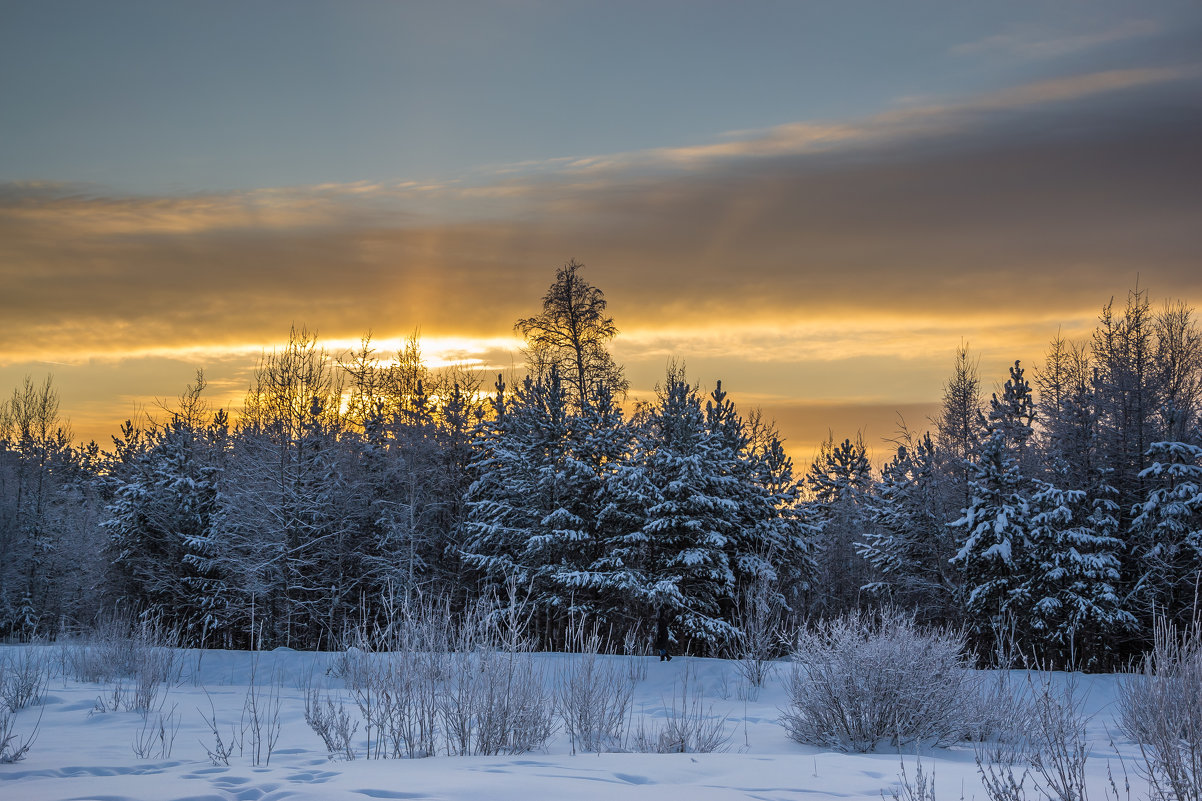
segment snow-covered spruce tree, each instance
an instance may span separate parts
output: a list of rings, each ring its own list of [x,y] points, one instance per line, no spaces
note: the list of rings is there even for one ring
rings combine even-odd
[[[1116,588],[1119,574],[1121,543],[1118,537],[1114,502],[1104,497],[1091,498],[1085,490],[1064,490],[1038,479],[1034,481],[1028,567],[1019,590],[1014,594],[1027,608],[1015,612],[1035,648],[1047,659],[1065,667],[1102,668],[1108,656],[1113,636],[1134,626],[1134,618],[1123,609]]]
[[[1145,548],[1135,554],[1141,577],[1136,596],[1136,612],[1142,623],[1160,616],[1182,627],[1198,619],[1202,584],[1202,447],[1182,442],[1156,442],[1149,448],[1148,457],[1152,463],[1140,476],[1151,485],[1147,500],[1136,508],[1133,526]]]
[[[1022,595],[1024,580],[1031,568],[1029,548],[1033,511],[1031,507],[1031,478],[1023,472],[1034,414],[1030,387],[1017,360],[1012,368],[1001,399],[993,395],[988,416],[984,424],[986,432],[970,484],[971,499],[961,518],[952,524],[963,532],[960,549],[952,561],[964,572],[966,618],[984,645],[1001,637],[1005,629],[1025,630],[1024,614],[1031,601]]]
[[[1118,590],[1123,546],[1118,518],[1117,492],[1107,479],[1113,472],[1100,455],[1096,383],[1088,349],[1068,343],[1058,335],[1051,343],[1045,366],[1038,377],[1040,430],[1038,435],[1044,480],[1037,481],[1032,536],[1033,569],[1024,591],[1033,603],[1032,631],[1047,649],[1047,656],[1063,664],[1076,660],[1077,664],[1098,666],[1111,650],[1117,636],[1131,628],[1133,618],[1123,606]]]
[[[711,455],[709,461],[714,482],[714,494],[733,505],[735,523],[727,542],[727,558],[734,572],[738,593],[755,589],[761,594],[768,591],[775,606],[783,607],[784,599],[780,592],[776,564],[786,556],[786,550],[794,544],[789,538],[790,532],[783,522],[782,509],[777,506],[784,501],[775,492],[790,492],[792,488],[773,486],[780,477],[771,473],[769,467],[753,449],[752,433],[718,381],[705,406],[706,429],[709,436]],[[763,442],[762,447],[772,448],[771,442]]]
[[[485,428],[474,469],[478,477],[468,492],[464,561],[481,572],[483,593],[498,591],[509,581],[530,592],[530,600],[541,618],[535,622],[541,636],[552,637],[571,608],[573,592],[583,590],[581,573],[588,571],[601,552],[593,530],[593,468],[584,457],[578,415],[571,414],[568,396],[557,367],[553,365],[544,379],[527,377],[508,400],[504,395],[504,386],[499,378],[495,420]]]
[[[608,532],[607,543],[612,570],[610,585],[625,594],[630,613],[652,623],[660,613],[670,618],[675,635],[706,649],[718,649],[737,633],[725,615],[732,608],[736,581],[729,554],[739,520],[739,505],[729,497],[729,464],[723,460],[722,445],[708,429],[698,392],[686,382],[682,367],[672,363],[657,393],[657,400],[637,421],[636,445],[630,459],[616,469],[608,481],[602,518]]]
[[[949,623],[959,620],[960,574],[949,562],[957,550],[957,544],[948,523],[954,520],[947,505],[946,485],[948,481],[944,456],[928,432],[918,439],[904,430],[893,458],[884,467],[869,502],[873,522],[856,545],[858,551],[872,566],[879,577],[864,589],[912,611],[918,621]]]
[[[186,633],[190,641],[201,643],[216,621],[206,619],[205,599],[211,595],[210,576],[197,565],[206,561],[200,551],[208,533],[228,440],[228,418],[223,410],[211,414],[201,397],[205,384],[203,374],[198,372],[196,383],[187,387],[169,420],[146,431],[143,439],[132,434],[132,426],[127,424],[125,439],[117,442],[123,455],[110,475],[112,494],[102,526],[108,536],[107,551],[112,563],[110,579],[114,600],[125,608],[149,611]],[[141,439],[145,447],[128,447]]]
[[[771,590],[770,601],[783,604],[783,611],[798,615],[803,613],[804,598],[810,589],[815,567],[811,542],[807,537],[808,528],[801,517],[800,502],[802,490],[801,483],[794,475],[792,462],[774,425],[764,421],[757,409],[750,415],[746,426],[750,445],[743,459],[750,463],[751,480],[755,483],[759,498],[753,508],[764,511],[763,499],[767,499],[767,511],[754,522],[757,528],[752,549],[762,567],[759,578],[749,578],[743,594],[757,594],[765,588]]]
[[[856,551],[856,542],[862,540],[871,525],[870,494],[872,487],[871,466],[862,440],[858,435],[854,443],[848,438],[836,446],[831,438],[824,442],[805,479],[811,499],[803,504],[802,513],[808,529],[807,534],[814,546],[815,576],[808,611],[825,616],[842,613],[860,606],[862,588],[872,581],[871,565]]]
[[[626,602],[627,594],[620,583],[624,565],[612,558],[606,536],[603,510],[609,502],[605,491],[617,469],[629,458],[634,431],[623,414],[616,397],[602,383],[592,396],[587,408],[576,420],[577,461],[588,469],[578,473],[587,507],[591,538],[581,545],[574,559],[563,562],[556,574],[556,580],[566,593],[569,613],[576,620],[592,616],[617,636],[639,622],[630,618]]]

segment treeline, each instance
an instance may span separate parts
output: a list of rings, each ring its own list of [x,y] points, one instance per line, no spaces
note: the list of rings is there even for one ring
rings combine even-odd
[[[1146,646],[1156,617],[1185,621],[1197,613],[1202,560],[1202,339],[1188,307],[1174,303],[1154,311],[1145,292],[1132,292],[1123,310],[1107,305],[1089,342],[1054,340],[1033,385],[1017,361],[1001,394],[984,401],[974,359],[962,347],[930,432],[900,432],[892,458],[875,474],[862,441],[827,442],[805,475],[796,475],[775,428],[756,412],[740,413],[721,387],[705,395],[672,363],[652,400],[625,411],[626,380],[606,347],[617,332],[603,296],[572,261],[559,270],[538,314],[516,323],[527,343],[527,375],[487,386],[476,372],[428,369],[415,339],[385,361],[366,339],[360,349],[336,359],[306,331],[293,331],[286,347],[263,357],[238,419],[205,404],[203,375],[158,422],[125,423],[110,450],[73,446],[51,385],[26,381],[0,409],[0,636],[54,635],[116,608],[156,617],[208,645],[306,648],[338,646],[349,628],[369,629],[421,595],[461,609],[489,594],[519,592],[532,612],[531,630],[545,648],[563,647],[568,621],[595,623],[616,642],[665,619],[681,646],[703,653],[727,654],[777,620],[796,622],[886,602],[911,611],[922,621],[966,626],[987,658],[1005,648],[1060,663],[1102,668]]]

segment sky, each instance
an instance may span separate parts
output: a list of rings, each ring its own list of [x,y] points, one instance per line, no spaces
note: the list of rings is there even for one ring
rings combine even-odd
[[[429,361],[508,371],[522,365],[513,322],[534,313],[558,266],[575,257],[605,295],[621,333],[612,345],[637,397],[649,397],[673,358],[707,391],[720,378],[735,402],[776,419],[795,460],[805,462],[822,439],[857,435],[879,452],[902,420],[920,431],[936,407],[962,341],[978,359],[987,394],[1016,358],[1035,369],[1051,337],[1087,338],[1103,304],[1139,286],[1155,300],[1202,301],[1202,3],[1189,2],[857,2],[356,2],[81,2],[0,0],[0,397],[24,380],[52,375],[76,438],[108,444],[119,423],[171,400],[204,368],[212,403],[238,409],[259,356],[284,342],[293,324],[315,330],[331,352],[352,346],[369,330],[383,353],[417,330]]]

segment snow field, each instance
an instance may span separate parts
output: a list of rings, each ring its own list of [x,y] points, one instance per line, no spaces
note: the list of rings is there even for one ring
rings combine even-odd
[[[330,760],[320,737],[304,721],[306,686],[313,685],[344,701],[347,709],[359,716],[344,682],[336,676],[339,654],[295,652],[174,651],[178,672],[161,688],[148,715],[124,707],[102,711],[118,682],[77,682],[64,673],[58,646],[0,646],[0,660],[41,653],[53,672],[38,701],[12,714],[15,732],[25,737],[37,726],[36,739],[22,762],[0,765],[0,800],[13,801],[100,799],[107,801],[282,801],[286,799],[490,799],[520,801],[536,799],[813,799],[824,798],[877,799],[897,788],[901,760],[914,778],[916,748],[854,755],[793,742],[778,721],[789,700],[785,681],[790,666],[781,664],[758,693],[748,692],[733,661],[680,657],[663,664],[653,657],[597,656],[624,677],[646,675],[634,683],[628,728],[665,723],[686,677],[706,720],[724,721],[725,753],[573,753],[561,721],[544,747],[531,753],[490,756],[439,756],[422,759],[365,760],[365,733],[361,725],[355,735],[356,760]],[[1144,798],[1147,790],[1136,771],[1140,747],[1122,738],[1116,723],[1119,676],[1055,674],[1036,677],[1058,695],[1075,683],[1074,697],[1081,702],[1090,752],[1085,771],[1090,798],[1105,799],[1111,770],[1121,791],[1129,777],[1132,798]],[[925,773],[933,773],[938,799],[986,799],[971,744],[959,743],[948,748],[917,748]],[[215,719],[223,734],[241,727],[248,691],[258,691],[264,730],[274,721],[274,699],[278,697],[278,741],[256,761],[247,741],[230,755],[228,765],[213,763],[214,738],[205,718]],[[582,655],[535,654],[533,661],[549,684]],[[164,754],[154,736],[159,714],[177,727]],[[134,755],[139,741],[146,743],[150,720],[150,759]],[[1028,675],[1015,671],[1008,677],[1019,686],[1028,682]],[[1042,797],[1027,780],[1028,798]],[[134,688],[128,679],[123,683],[129,699]]]

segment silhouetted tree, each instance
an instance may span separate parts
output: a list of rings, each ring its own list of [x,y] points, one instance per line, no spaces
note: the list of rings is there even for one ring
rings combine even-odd
[[[544,296],[542,313],[532,317],[520,319],[514,326],[525,337],[530,370],[536,375],[542,375],[553,365],[557,366],[568,388],[571,402],[576,409],[583,410],[590,404],[592,395],[602,383],[611,394],[624,395],[629,385],[620,366],[615,363],[605,346],[619,332],[612,318],[607,315],[604,293],[584,280],[580,273],[584,265],[572,260],[557,270],[555,280]]]

